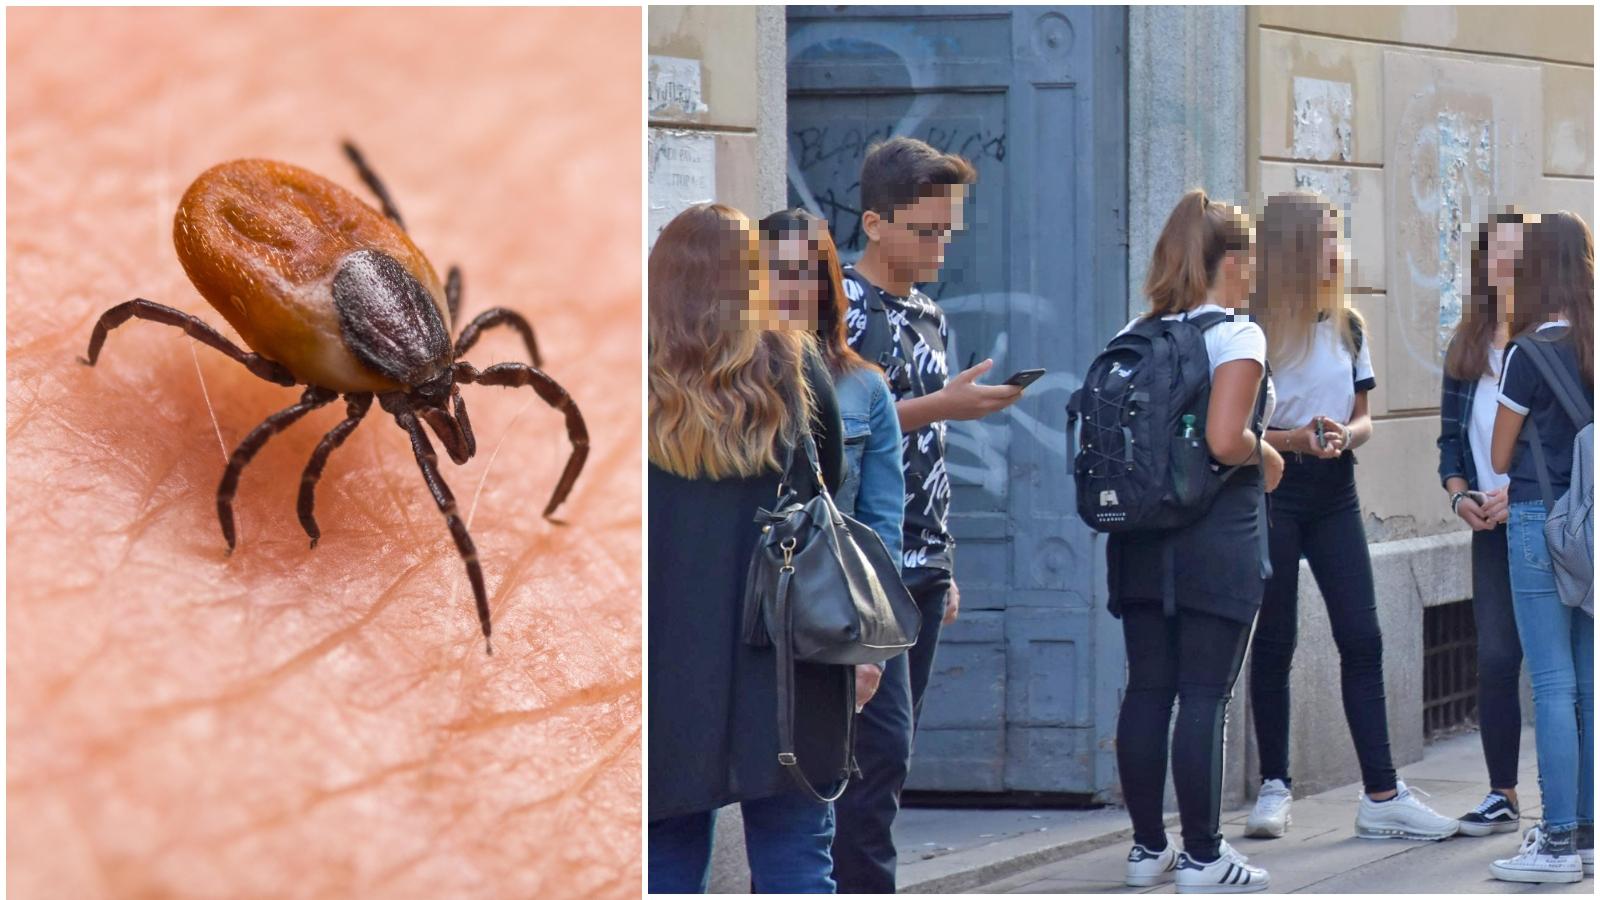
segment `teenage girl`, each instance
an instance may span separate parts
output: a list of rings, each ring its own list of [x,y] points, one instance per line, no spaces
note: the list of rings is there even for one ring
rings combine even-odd
[[[1175,880],[1179,892],[1254,892],[1268,888],[1268,872],[1250,864],[1224,841],[1219,828],[1223,742],[1227,704],[1240,669],[1262,592],[1258,510],[1263,489],[1272,489],[1283,467],[1282,458],[1259,438],[1253,418],[1264,371],[1267,344],[1260,328],[1242,318],[1213,326],[1204,333],[1212,374],[1204,438],[1213,459],[1226,466],[1260,462],[1236,471],[1202,519],[1167,537],[1123,534],[1110,537],[1108,553],[1112,613],[1122,619],[1129,676],[1118,722],[1117,756],[1125,803],[1133,823],[1135,844],[1128,857],[1126,883],[1139,887]],[[1144,316],[1177,319],[1246,304],[1253,272],[1251,223],[1244,213],[1192,189],[1178,202],[1158,239],[1145,289],[1152,307]],[[1182,847],[1164,830],[1162,806],[1171,728],[1170,764],[1180,812]],[[1164,613],[1162,576],[1168,539],[1177,590],[1175,615]],[[1178,701],[1177,723],[1172,725],[1174,699]]]
[[[1356,749],[1364,786],[1355,822],[1356,835],[1367,838],[1444,839],[1456,833],[1459,822],[1432,811],[1397,778],[1389,748],[1382,662],[1383,654],[1372,573],[1355,481],[1353,451],[1373,433],[1366,395],[1376,384],[1362,321],[1345,296],[1341,217],[1321,196],[1296,192],[1270,197],[1261,222],[1260,275],[1251,308],[1267,334],[1269,361],[1278,393],[1266,440],[1286,458],[1284,477],[1271,508],[1270,549],[1272,576],[1268,581],[1252,647],[1250,690],[1263,785],[1246,827],[1247,836],[1278,837],[1290,822],[1289,723],[1289,674],[1297,637],[1300,558],[1307,559],[1324,600],[1339,656],[1344,712]]]
[[[1575,432],[1593,420],[1593,251],[1589,229],[1578,216],[1564,212],[1544,216],[1525,227],[1509,330],[1518,337],[1505,356],[1491,450],[1493,470],[1510,475],[1507,539],[1514,614],[1533,689],[1536,744],[1543,822],[1529,831],[1517,856],[1490,864],[1497,879],[1522,882],[1578,882],[1593,864],[1593,611],[1564,605],[1559,596],[1543,528],[1550,503],[1566,491],[1571,477]],[[1576,423],[1531,354],[1543,355],[1556,378],[1570,386],[1588,412],[1586,421]]]
[[[1489,778],[1489,792],[1476,808],[1459,818],[1461,835],[1478,836],[1517,830],[1521,810],[1516,789],[1522,724],[1519,685],[1522,651],[1513,614],[1507,552],[1508,476],[1495,472],[1490,461],[1491,436],[1498,407],[1500,366],[1510,327],[1504,311],[1512,307],[1515,265],[1521,242],[1523,215],[1513,210],[1498,214],[1479,228],[1471,251],[1469,295],[1463,299],[1462,316],[1446,351],[1442,387],[1439,475],[1454,513],[1471,529],[1472,603],[1477,635],[1478,707],[1479,731]]]

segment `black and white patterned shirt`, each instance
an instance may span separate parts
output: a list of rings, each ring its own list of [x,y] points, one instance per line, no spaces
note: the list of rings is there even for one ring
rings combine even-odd
[[[866,356],[870,315],[887,317],[887,360],[880,360],[874,351],[867,361],[884,366],[895,401],[929,395],[945,387],[950,376],[945,353],[949,334],[945,316],[936,303],[914,286],[909,296],[899,297],[877,287],[851,267],[844,268],[844,289],[849,302],[847,324],[849,345]],[[902,463],[906,486],[904,525],[903,568],[953,569],[953,540],[949,532],[948,519],[951,486],[946,463],[946,423],[939,420],[902,436]],[[880,313],[866,303],[870,291],[881,301],[884,312]],[[875,327],[883,334],[882,322]]]

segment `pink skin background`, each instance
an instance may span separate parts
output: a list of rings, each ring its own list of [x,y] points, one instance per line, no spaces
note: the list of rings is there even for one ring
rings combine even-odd
[[[641,315],[640,16],[639,10],[73,10],[8,10],[7,526],[8,886],[11,898],[184,897],[498,897],[638,895],[640,876]],[[171,328],[135,320],[113,332],[95,369],[78,364],[97,316],[136,295],[189,311],[238,338],[189,284],[172,250],[172,217],[183,190],[206,167],[232,158],[265,157],[301,165],[369,197],[338,149],[346,135],[364,149],[441,278],[452,261],[464,267],[463,320],[495,304],[519,309],[534,323],[549,372],[576,397],[591,430],[593,453],[557,525],[539,516],[570,449],[561,417],[527,389],[464,387],[480,450],[465,466],[440,463],[477,540],[494,615],[495,656],[486,657],[462,563],[400,430],[377,406],[328,464],[317,499],[322,542],[312,551],[293,513],[301,469],[321,435],[344,416],[342,401],[312,413],[268,444],[245,471],[236,503],[240,548],[226,556],[213,501],[228,450],[263,418],[299,399]],[[477,366],[525,358],[513,332],[495,330],[467,355]]]

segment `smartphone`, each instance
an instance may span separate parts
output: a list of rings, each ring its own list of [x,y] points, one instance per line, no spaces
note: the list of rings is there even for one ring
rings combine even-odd
[[[1479,491],[1470,490],[1466,492],[1467,499],[1470,499],[1481,508],[1487,501],[1487,495]]]
[[[1318,446],[1325,449],[1327,446],[1327,438],[1324,427],[1323,419],[1319,417],[1315,421],[1315,436]]]
[[[1000,384],[1011,386],[1026,387],[1044,375],[1046,370],[1041,368],[1019,370]]]

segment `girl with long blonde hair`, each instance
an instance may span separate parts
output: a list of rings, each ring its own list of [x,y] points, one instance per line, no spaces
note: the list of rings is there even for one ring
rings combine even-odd
[[[674,893],[706,890],[716,810],[740,801],[753,886],[759,892],[832,893],[833,810],[798,789],[780,764],[774,711],[778,704],[773,649],[743,644],[739,616],[747,566],[757,541],[756,511],[773,502],[787,450],[809,429],[818,443],[825,483],[836,490],[842,465],[841,426],[831,381],[806,323],[816,312],[783,310],[773,300],[755,229],[745,215],[721,204],[701,204],[685,210],[664,228],[649,256],[648,467],[649,891]],[[795,671],[796,752],[802,771],[813,784],[837,784],[849,775],[850,667],[800,664]]]
[[[1389,746],[1383,675],[1383,640],[1378,620],[1374,582],[1355,482],[1353,449],[1372,437],[1367,395],[1376,384],[1363,322],[1346,297],[1342,216],[1319,195],[1297,192],[1271,196],[1258,226],[1261,271],[1250,307],[1265,329],[1277,398],[1266,440],[1286,458],[1284,476],[1272,504],[1269,550],[1273,574],[1267,584],[1251,650],[1250,692],[1261,771],[1261,789],[1244,833],[1260,837],[1281,837],[1289,826],[1291,801],[1289,672],[1297,640],[1299,564],[1305,557],[1322,594],[1338,651],[1345,714],[1355,745],[1365,790],[1359,802],[1355,825],[1358,837],[1443,840],[1457,832],[1459,822],[1432,811],[1397,778]]]

